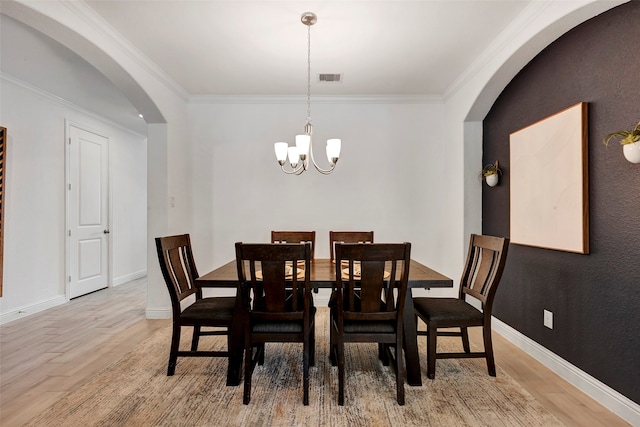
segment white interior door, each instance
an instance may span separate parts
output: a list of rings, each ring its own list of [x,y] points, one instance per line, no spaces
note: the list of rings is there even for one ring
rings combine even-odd
[[[69,158],[68,181],[68,214],[69,228],[68,233],[69,247],[69,298],[74,298],[104,288],[108,286],[109,244],[109,224],[108,215],[109,211],[108,170],[108,138],[70,125],[68,145]]]

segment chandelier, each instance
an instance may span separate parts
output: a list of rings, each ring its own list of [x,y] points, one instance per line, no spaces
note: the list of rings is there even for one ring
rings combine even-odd
[[[313,155],[311,113],[311,64],[310,60],[311,46],[310,27],[317,22],[317,16],[311,12],[304,12],[301,17],[301,22],[308,27],[307,60],[307,116],[303,134],[295,136],[295,146],[289,146],[287,142],[277,142],[274,144],[275,154],[278,162],[285,173],[299,175],[309,168],[309,159],[316,170],[323,174],[330,174],[334,169],[339,157],[341,148],[341,139],[328,139],[326,147],[327,158],[330,164],[329,169],[324,169],[318,166]],[[287,170],[285,166],[288,157],[291,169]]]

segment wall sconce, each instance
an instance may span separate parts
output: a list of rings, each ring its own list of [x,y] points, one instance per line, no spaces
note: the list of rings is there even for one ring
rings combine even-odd
[[[483,167],[481,174],[485,181],[488,186],[492,187],[496,186],[499,182],[499,176],[502,172],[498,164],[497,159],[494,164],[489,164]]]

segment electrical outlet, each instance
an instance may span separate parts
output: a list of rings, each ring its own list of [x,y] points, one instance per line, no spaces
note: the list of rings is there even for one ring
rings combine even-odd
[[[550,329],[553,329],[553,312],[544,309],[544,316],[543,320],[544,326]]]

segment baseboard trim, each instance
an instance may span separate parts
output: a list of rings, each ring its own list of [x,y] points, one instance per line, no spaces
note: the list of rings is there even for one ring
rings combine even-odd
[[[0,314],[0,324],[3,324],[26,317],[59,305],[65,304],[67,301],[65,295],[59,295],[52,298],[31,304],[25,305],[5,313]]]
[[[118,286],[127,283],[131,282],[131,281],[146,277],[147,273],[146,269],[120,276],[116,278],[114,278],[112,282],[112,286]]]
[[[147,307],[146,312],[146,318],[149,319],[164,319],[171,318],[172,316],[172,310],[169,308],[151,308]]]
[[[492,329],[496,332],[550,369],[564,379],[620,417],[634,426],[640,426],[640,406],[628,398],[568,362],[549,350],[493,316],[492,321]]]

